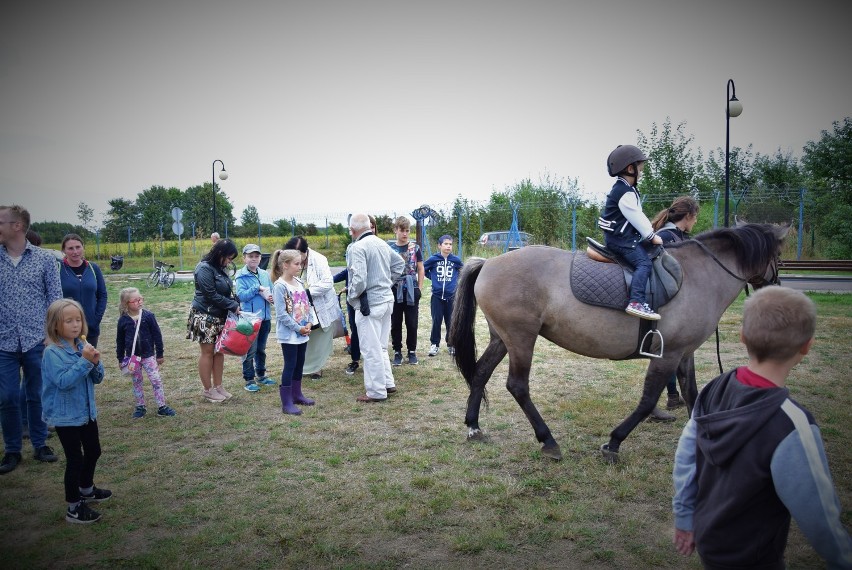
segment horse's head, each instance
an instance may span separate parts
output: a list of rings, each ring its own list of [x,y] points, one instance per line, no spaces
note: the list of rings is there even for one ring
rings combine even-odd
[[[746,281],[756,290],[769,285],[780,285],[780,278],[778,268],[782,245],[790,229],[790,224],[777,225],[769,224],[759,225],[768,239],[768,246],[772,251],[768,263],[765,267],[764,271],[751,277]],[[738,222],[737,228],[748,224]]]

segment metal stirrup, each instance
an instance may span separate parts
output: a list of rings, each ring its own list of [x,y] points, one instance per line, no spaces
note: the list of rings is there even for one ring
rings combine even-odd
[[[664,340],[662,335],[656,327],[649,329],[643,337],[639,349],[639,355],[646,356],[652,358],[662,358],[664,349]],[[645,349],[646,343],[649,349],[651,348],[654,336],[659,337],[660,349],[658,354],[646,351]]]

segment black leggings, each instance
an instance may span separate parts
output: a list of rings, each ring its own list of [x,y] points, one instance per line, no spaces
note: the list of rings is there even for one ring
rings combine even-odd
[[[65,495],[67,503],[74,503],[80,501],[80,488],[88,488],[94,485],[94,474],[97,462],[101,454],[97,421],[91,421],[81,426],[56,426],[56,432],[63,448],[67,463],[64,477]]]

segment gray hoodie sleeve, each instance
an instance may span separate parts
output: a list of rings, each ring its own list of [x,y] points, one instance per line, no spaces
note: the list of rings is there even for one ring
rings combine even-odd
[[[675,528],[686,531],[693,531],[693,517],[697,493],[697,484],[695,479],[696,471],[696,423],[691,417],[683,430],[678,443],[673,470],[674,496],[672,502],[675,521]]]
[[[776,492],[810,543],[819,555],[826,560],[828,569],[852,568],[852,540],[840,520],[841,507],[831,478],[819,428],[809,423],[803,411],[788,400],[781,406],[797,427],[777,447],[772,458],[770,467]]]

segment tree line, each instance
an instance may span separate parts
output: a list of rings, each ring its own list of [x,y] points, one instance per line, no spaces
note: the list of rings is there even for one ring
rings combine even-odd
[[[800,159],[780,149],[770,156],[753,152],[752,146],[732,148],[729,155],[731,195],[739,217],[755,222],[790,222],[796,206],[807,196],[806,229],[822,244],[819,255],[831,259],[852,259],[852,199],[852,120],[848,117],[822,132],[819,140],[806,143]],[[533,235],[537,244],[565,245],[568,235],[600,237],[596,224],[601,204],[582,196],[577,180],[545,174],[538,181],[522,180],[501,191],[493,191],[487,203],[474,203],[459,195],[447,211],[435,211],[427,221],[430,235],[457,235],[461,223],[464,246],[473,245],[481,231],[508,229],[516,215],[521,229]],[[723,148],[712,149],[707,156],[693,146],[694,137],[686,132],[686,122],[673,125],[668,117],[661,125],[653,124],[647,133],[637,129],[637,145],[649,156],[639,188],[644,200],[643,207],[649,218],[669,204],[677,195],[691,194],[705,204],[714,202],[725,190],[725,158]],[[181,207],[187,234],[194,228],[196,237],[207,237],[213,230],[211,205],[214,198],[212,182],[183,189],[154,186],[139,193],[134,201],[120,198],[110,200],[103,227],[97,229],[99,239],[106,242],[128,241],[128,227],[133,241],[159,237],[164,220],[169,220],[166,231],[171,231],[171,207]],[[299,223],[294,215],[263,223],[255,206],[245,207],[238,221],[226,192],[215,192],[218,232],[227,225],[228,234],[236,237],[334,234],[347,236],[347,228],[336,222],[325,228]],[[83,203],[78,204],[78,223],[42,222],[32,225],[46,243],[58,243],[66,233],[73,232],[94,238],[93,210]],[[695,232],[712,228],[715,220],[713,208],[703,207]],[[392,232],[392,218],[381,214],[377,218],[380,233]]]

